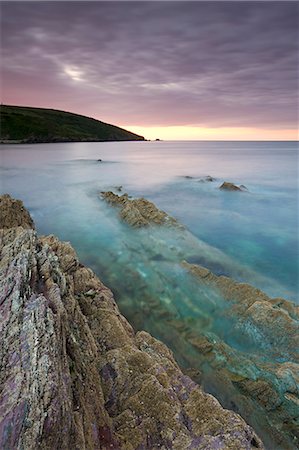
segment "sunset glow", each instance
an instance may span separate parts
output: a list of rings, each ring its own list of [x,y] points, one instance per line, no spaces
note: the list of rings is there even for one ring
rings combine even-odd
[[[133,2],[122,1],[102,2],[30,2],[2,2],[2,39],[1,100],[3,104],[51,108],[80,114],[129,129],[150,139],[173,139],[292,140],[297,139],[298,109],[298,4],[294,2],[185,2],[181,1]]]
[[[158,138],[164,140],[270,140],[280,141],[291,140],[298,140],[298,134],[297,130],[291,129],[282,130],[254,128],[212,128],[190,127],[186,126],[178,127],[141,127],[129,125],[125,127],[135,133],[143,136],[147,139],[154,140]]]

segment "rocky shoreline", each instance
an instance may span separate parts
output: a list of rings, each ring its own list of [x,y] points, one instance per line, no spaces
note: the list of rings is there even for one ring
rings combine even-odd
[[[208,264],[216,267],[217,258],[222,256],[212,254],[211,249],[207,249],[185,228],[177,228],[177,222],[165,228],[165,216],[160,223],[145,222],[136,227],[139,212],[135,205],[153,204],[143,199],[130,199],[125,195],[107,194],[102,197],[115,207],[121,219],[132,228],[133,241],[126,241],[126,248],[119,262],[113,260],[113,268],[119,273],[117,290],[121,299],[120,306],[135,328],[147,330],[167,344],[193,379],[218,398],[224,406],[239,412],[263,438],[268,449],[296,449],[298,441],[299,367],[299,312],[296,304],[281,298],[271,298],[259,289],[245,283],[238,282],[227,276],[220,276],[200,265],[189,262],[193,255],[207,255],[203,259]],[[229,259],[222,262],[234,273],[248,279],[254,275],[240,267],[237,271]],[[139,267],[146,267],[146,273],[140,272],[137,263],[132,263],[138,255]],[[128,212],[122,216],[123,198]],[[139,292],[143,295],[144,302],[140,302]],[[127,284],[134,279],[134,287]]]
[[[106,192],[102,192],[101,197],[106,200],[106,202],[113,206],[118,207],[120,210],[119,214],[120,218],[134,228],[138,228],[153,225],[179,226],[183,228],[176,220],[163,211],[159,209],[151,202],[143,198],[135,199],[129,198],[128,194],[119,195],[115,194],[111,191]]]
[[[2,195],[0,220],[1,252],[0,282],[1,286],[0,312],[1,316],[0,383],[1,392],[0,409],[0,448],[7,449],[132,449],[250,449],[263,448],[260,439],[238,414],[222,408],[216,399],[206,394],[188,376],[184,375],[166,346],[145,332],[135,332],[119,311],[111,292],[89,269],[80,264],[72,247],[53,236],[38,237],[31,218],[21,202]]]

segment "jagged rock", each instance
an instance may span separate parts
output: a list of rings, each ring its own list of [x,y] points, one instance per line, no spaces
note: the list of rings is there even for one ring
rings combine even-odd
[[[231,305],[231,314],[240,317],[238,324],[239,328],[243,326],[248,330],[251,326],[253,334],[256,331],[263,335],[265,344],[270,341],[275,350],[291,358],[299,363],[299,307],[294,304],[283,299],[270,299],[264,292],[245,283],[239,283],[228,277],[215,275],[207,269],[198,265],[194,265],[183,262],[183,266],[194,275],[203,283],[218,290],[224,299],[228,301]]]
[[[178,271],[177,267],[192,247],[195,256],[194,261],[204,260],[211,265],[212,248],[206,249],[185,229],[148,227],[135,232],[131,239],[127,240],[118,262],[113,259],[113,268],[118,273],[116,285],[111,277],[111,282],[118,295],[121,309],[137,329],[144,329],[161,338],[174,352],[179,361],[187,370],[191,377],[219,399],[223,405],[240,413],[264,439],[269,448],[294,450],[298,444],[297,423],[299,419],[298,408],[298,347],[298,309],[292,302],[282,299],[270,298],[260,290],[243,283],[238,283],[227,277],[218,277],[206,268],[189,264],[183,265],[189,272],[194,269],[196,278],[191,277],[184,271]],[[240,277],[258,282],[257,272],[251,279],[249,272],[244,272]],[[222,260],[224,269],[231,265],[228,260]],[[237,263],[235,274],[240,275],[241,266]],[[141,265],[136,268],[136,254]],[[105,273],[106,260],[100,268]],[[170,245],[175,242],[174,248]]]
[[[215,394],[226,407],[235,409],[263,436],[269,448],[295,449],[298,442],[296,427],[299,416],[298,411],[299,391],[296,373],[299,373],[298,356],[298,330],[299,318],[298,309],[292,302],[282,299],[270,298],[260,290],[247,284],[235,282],[232,278],[216,276],[208,269],[192,264],[182,264],[186,269],[195,275],[198,283],[185,273],[180,278],[176,267],[189,252],[191,247],[195,256],[192,262],[205,261],[211,266],[211,256],[213,249],[205,249],[186,229],[151,227],[134,232],[135,240],[126,243],[126,248],[122,255],[120,264],[113,263],[118,275],[118,284],[113,286],[119,294],[121,308],[137,329],[145,328],[168,344],[184,366],[194,369],[190,374],[199,371],[201,375],[192,375],[195,381],[203,384],[207,390]],[[253,277],[248,271],[241,274],[241,267],[238,263],[233,274],[257,284],[259,276],[256,272]],[[133,263],[137,253],[143,264],[144,273]],[[232,266],[230,261],[222,259],[224,269]],[[171,256],[169,242],[176,242]],[[261,396],[261,385],[265,392]],[[142,302],[139,296],[142,291]],[[269,287],[269,279],[265,284]]]
[[[234,184],[229,182],[223,182],[223,184],[218,188],[222,190],[233,191],[242,191],[242,189]]]
[[[276,448],[291,449],[297,448],[298,442],[297,422],[299,418],[299,307],[293,303],[279,298],[271,299],[265,293],[245,283],[238,283],[227,277],[215,275],[205,268],[183,262],[183,266],[196,277],[201,286],[207,286],[216,290],[227,303],[223,316],[224,321],[228,316],[233,319],[230,331],[231,335],[243,336],[244,341],[248,347],[253,347],[251,351],[240,353],[223,342],[211,339],[207,336],[192,336],[188,338],[190,343],[204,355],[204,364],[209,363],[214,372],[215,380],[221,379],[226,392],[234,402],[238,404],[243,416],[248,420],[251,415],[252,406],[256,410],[255,415],[260,414],[261,418],[257,424],[256,429],[263,432],[268,431],[268,445]]]
[[[123,220],[133,227],[137,228],[155,224],[158,225],[174,225],[179,226],[176,220],[163,211],[158,209],[153,203],[143,198],[135,199],[130,199],[127,193],[120,196],[110,191],[106,192],[102,192],[101,195],[109,204],[120,207],[120,212],[119,214],[122,220]]]
[[[262,443],[252,430],[237,414],[223,409],[213,397],[204,393],[188,376],[182,374],[169,349],[146,332],[136,333],[119,311],[111,293],[91,271],[80,264],[72,247],[52,236],[38,238],[35,231],[28,227],[28,217],[24,216],[24,226],[9,228],[10,220],[6,215],[1,229],[0,251],[1,255],[0,274],[1,293],[0,300],[0,391],[0,448],[33,450],[38,449],[124,449],[128,450],[141,449],[248,449],[263,448]]]
[[[23,228],[34,228],[34,224],[27,210],[25,209],[22,201],[13,199],[7,194],[0,196],[0,228],[7,228],[16,227],[22,225]]]

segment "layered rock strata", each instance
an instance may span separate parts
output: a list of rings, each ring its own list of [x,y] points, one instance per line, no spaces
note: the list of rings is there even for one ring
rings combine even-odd
[[[231,320],[230,339],[230,345],[220,341],[213,341],[209,335],[194,336],[190,341],[194,347],[205,354],[205,360],[210,362],[211,368],[215,367],[214,375],[221,379],[230,398],[234,398],[233,390],[239,394],[235,397],[243,416],[251,422],[252,408],[256,410],[255,415],[265,416],[256,427],[259,431],[264,421],[264,429],[268,429],[269,441],[276,442],[275,447],[281,449],[296,449],[299,441],[298,425],[299,417],[299,307],[293,303],[280,298],[270,298],[263,292],[245,283],[238,283],[228,277],[217,276],[205,268],[183,262],[183,267],[189,271],[197,280],[200,288],[205,285],[215,290],[227,304],[223,312],[223,319]],[[231,344],[235,340],[233,336],[239,336],[240,341],[244,339],[242,352],[238,352],[235,346]],[[219,357],[225,363],[218,365]]]
[[[132,198],[126,193],[122,195],[118,195],[110,191],[102,192],[99,197],[115,208],[121,221],[127,224],[135,230],[135,234],[136,240],[142,241],[140,250],[149,259],[157,257],[165,260],[178,261],[179,263],[184,259],[190,262],[207,267],[218,274],[223,274],[232,277],[237,280],[245,279],[251,284],[257,283],[261,290],[266,286],[272,285],[273,293],[279,290],[284,291],[278,283],[255,271],[251,268],[230,257],[219,249],[208,244],[194,236],[189,230],[174,218],[163,211],[151,202],[143,198]],[[132,246],[138,246],[138,244],[133,243]],[[167,241],[171,245],[166,245]]]
[[[118,261],[114,255],[112,265],[119,274],[116,286],[111,283],[118,293],[119,305],[136,329],[145,329],[161,339],[173,350],[180,363],[195,381],[202,384],[204,388],[215,395],[225,407],[235,409],[257,430],[270,450],[293,450],[298,447],[299,395],[299,315],[298,306],[281,298],[271,298],[259,289],[247,284],[238,282],[227,276],[218,276],[204,267],[181,261],[190,255],[190,247],[199,260],[207,252],[206,261],[210,263],[210,249],[205,249],[186,229],[178,231],[176,227],[150,226],[133,232],[132,240],[126,239],[126,249],[121,254]],[[248,279],[250,275],[256,283],[260,279],[245,271],[241,274]],[[223,266],[235,269],[229,260],[223,259]],[[105,268],[101,267],[101,272],[105,273]]]
[[[185,260],[181,265],[192,273],[201,283],[213,288],[220,292],[222,297],[227,301],[230,308],[230,315],[241,318],[242,322],[238,321],[238,326],[241,327],[243,322],[245,328],[252,327],[252,334],[263,335],[264,344],[269,346],[276,357],[281,358],[283,354],[285,358],[291,359],[295,362],[299,363],[299,307],[293,303],[281,298],[269,298],[264,292],[245,283],[239,283],[228,277],[222,276],[217,276],[207,269],[198,265],[188,264]]]
[[[135,199],[131,199],[126,193],[120,196],[110,191],[106,192],[102,192],[101,195],[109,204],[120,208],[119,214],[121,219],[128,223],[131,226],[138,228],[154,224],[159,225],[173,225],[179,226],[176,220],[158,208],[151,202],[143,198]]]
[[[190,378],[182,373],[168,348],[145,332],[136,333],[120,313],[110,290],[87,268],[80,264],[72,247],[52,236],[39,238],[34,230],[28,226],[28,216],[25,208],[18,212],[17,226],[11,225],[7,215],[1,215],[0,246],[1,259],[0,274],[0,336],[1,340],[0,357],[0,448],[7,449],[139,449],[250,449],[263,448],[262,443],[250,427],[237,414],[223,409],[213,397],[204,393]],[[16,203],[5,196],[6,206],[13,213]]]

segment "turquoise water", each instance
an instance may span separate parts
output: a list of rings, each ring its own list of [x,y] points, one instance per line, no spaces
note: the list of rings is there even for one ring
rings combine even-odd
[[[129,142],[123,143],[76,143],[9,146],[2,145],[0,152],[0,190],[23,199],[33,216],[39,232],[43,234],[53,233],[64,239],[72,241],[82,258],[92,259],[93,253],[100,251],[102,246],[111,248],[118,239],[121,226],[107,207],[96,197],[100,191],[110,189],[117,185],[122,185],[124,191],[134,196],[144,196],[181,221],[200,240],[221,251],[236,263],[264,276],[263,281],[241,274],[239,278],[262,288],[272,296],[281,296],[298,302],[298,145],[294,142]],[[219,274],[232,274],[219,255],[219,262],[196,254],[191,261],[200,263],[209,267]],[[248,193],[219,191],[218,187],[224,180],[246,185]],[[216,181],[212,183],[203,183],[198,180],[207,175],[215,177]]]
[[[263,335],[232,313],[228,304],[217,291],[199,284],[181,265],[182,259],[211,268],[217,274],[225,274],[258,287],[274,297],[281,296],[299,303],[298,283],[298,148],[295,142],[127,142],[122,143],[77,143],[0,146],[0,191],[22,199],[33,217],[39,234],[53,234],[72,243],[83,263],[91,267],[112,290],[121,310],[136,330],[144,329],[163,341],[172,349],[177,360],[205,390],[215,395],[224,406],[236,410],[256,429],[269,449],[283,450],[296,448],[296,423],[299,409],[284,396],[290,387],[275,375],[279,364],[296,362],[283,339],[275,340],[275,335]],[[100,191],[112,190],[121,185],[123,192],[147,198],[185,225],[185,230],[159,228],[135,230],[120,222],[116,209],[109,206],[100,198]],[[268,406],[244,391],[243,380],[253,383],[258,379],[270,385],[280,400],[279,412],[269,412]],[[224,192],[218,189],[224,180],[247,186],[247,192]],[[214,182],[201,182],[207,174],[216,178]]]

